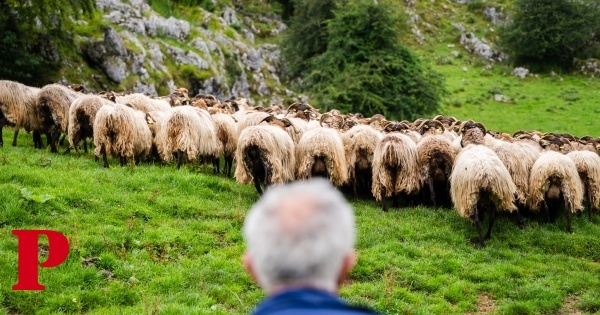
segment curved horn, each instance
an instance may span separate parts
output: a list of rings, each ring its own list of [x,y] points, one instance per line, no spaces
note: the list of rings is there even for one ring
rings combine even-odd
[[[301,104],[297,103],[294,103],[290,105],[287,110],[286,115],[287,117],[287,113],[288,115],[291,109],[295,109]]]
[[[485,126],[481,123],[476,123],[475,125],[482,130],[482,131],[484,135],[487,134],[487,130]]]
[[[326,114],[322,114],[319,120],[319,124],[322,128],[322,124],[323,120],[327,117],[330,117],[330,114],[328,113],[324,113]]]

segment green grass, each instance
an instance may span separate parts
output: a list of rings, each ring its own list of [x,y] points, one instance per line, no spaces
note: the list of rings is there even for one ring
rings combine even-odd
[[[452,115],[462,120],[471,119],[483,122],[488,128],[511,133],[520,129],[562,133],[567,132],[580,136],[587,135],[600,136],[600,126],[594,119],[600,112],[598,101],[600,97],[600,80],[587,77],[570,75],[560,78],[547,75],[539,75],[539,79],[535,77],[528,77],[523,80],[510,75],[511,68],[496,65],[491,75],[482,74],[482,67],[476,67],[458,62],[453,65],[436,66],[435,69],[443,74],[446,78],[449,94],[442,111],[448,115]],[[512,100],[507,103],[494,101],[494,94],[503,94]],[[465,66],[467,71],[462,71]]]
[[[258,197],[252,186],[237,185],[232,179],[212,175],[211,168],[186,166],[177,171],[173,165],[163,166],[143,164],[134,167],[117,167],[117,161],[111,160],[111,169],[105,170],[91,155],[81,156],[56,154],[32,149],[30,136],[22,133],[17,148],[10,147],[10,141],[0,151],[0,306],[0,314],[246,314],[265,296],[244,271],[241,262],[244,246],[241,230],[245,214]],[[352,201],[356,214],[358,233],[357,249],[360,260],[340,294],[351,302],[365,304],[387,314],[461,314],[478,311],[478,300],[484,296],[494,302],[492,314],[557,314],[567,301],[577,301],[571,306],[587,314],[600,313],[600,216],[589,223],[585,216],[574,218],[574,234],[565,233],[565,219],[553,225],[528,219],[525,230],[519,230],[509,217],[501,215],[486,249],[478,249],[469,240],[476,236],[475,228],[451,210],[438,210],[422,207],[396,209],[384,214],[373,201]],[[60,231],[69,238],[71,249],[67,262],[56,268],[40,270],[41,283],[48,287],[44,292],[12,292],[11,287],[17,280],[17,238],[10,233],[15,229],[50,229]],[[48,194],[55,198],[43,203],[27,200],[20,195],[23,187],[37,195]],[[4,140],[11,140],[12,132],[7,131]]]

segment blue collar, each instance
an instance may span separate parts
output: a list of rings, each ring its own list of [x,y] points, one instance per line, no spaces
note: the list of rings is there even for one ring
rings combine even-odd
[[[281,314],[302,314],[308,312],[316,314],[375,314],[368,310],[351,307],[344,302],[338,297],[327,292],[319,290],[307,288],[296,288],[284,291],[269,297],[259,304],[253,312],[254,315]]]

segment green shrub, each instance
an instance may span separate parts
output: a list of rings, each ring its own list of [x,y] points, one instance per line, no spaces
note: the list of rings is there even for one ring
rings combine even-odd
[[[513,22],[501,30],[500,36],[502,44],[508,51],[513,58],[515,65],[527,65],[534,71],[550,70],[556,67],[567,69],[572,68],[574,57],[581,57],[588,58],[597,56],[599,50],[598,35],[600,31],[600,7],[592,1],[554,0],[517,0],[514,4],[515,11],[513,17]]]

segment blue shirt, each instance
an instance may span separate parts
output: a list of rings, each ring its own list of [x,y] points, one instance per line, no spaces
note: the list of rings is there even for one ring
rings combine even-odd
[[[337,297],[326,292],[312,289],[292,289],[269,297],[258,305],[252,314],[257,315],[298,315],[302,314],[333,315],[356,315],[377,314],[367,309],[350,306]]]

